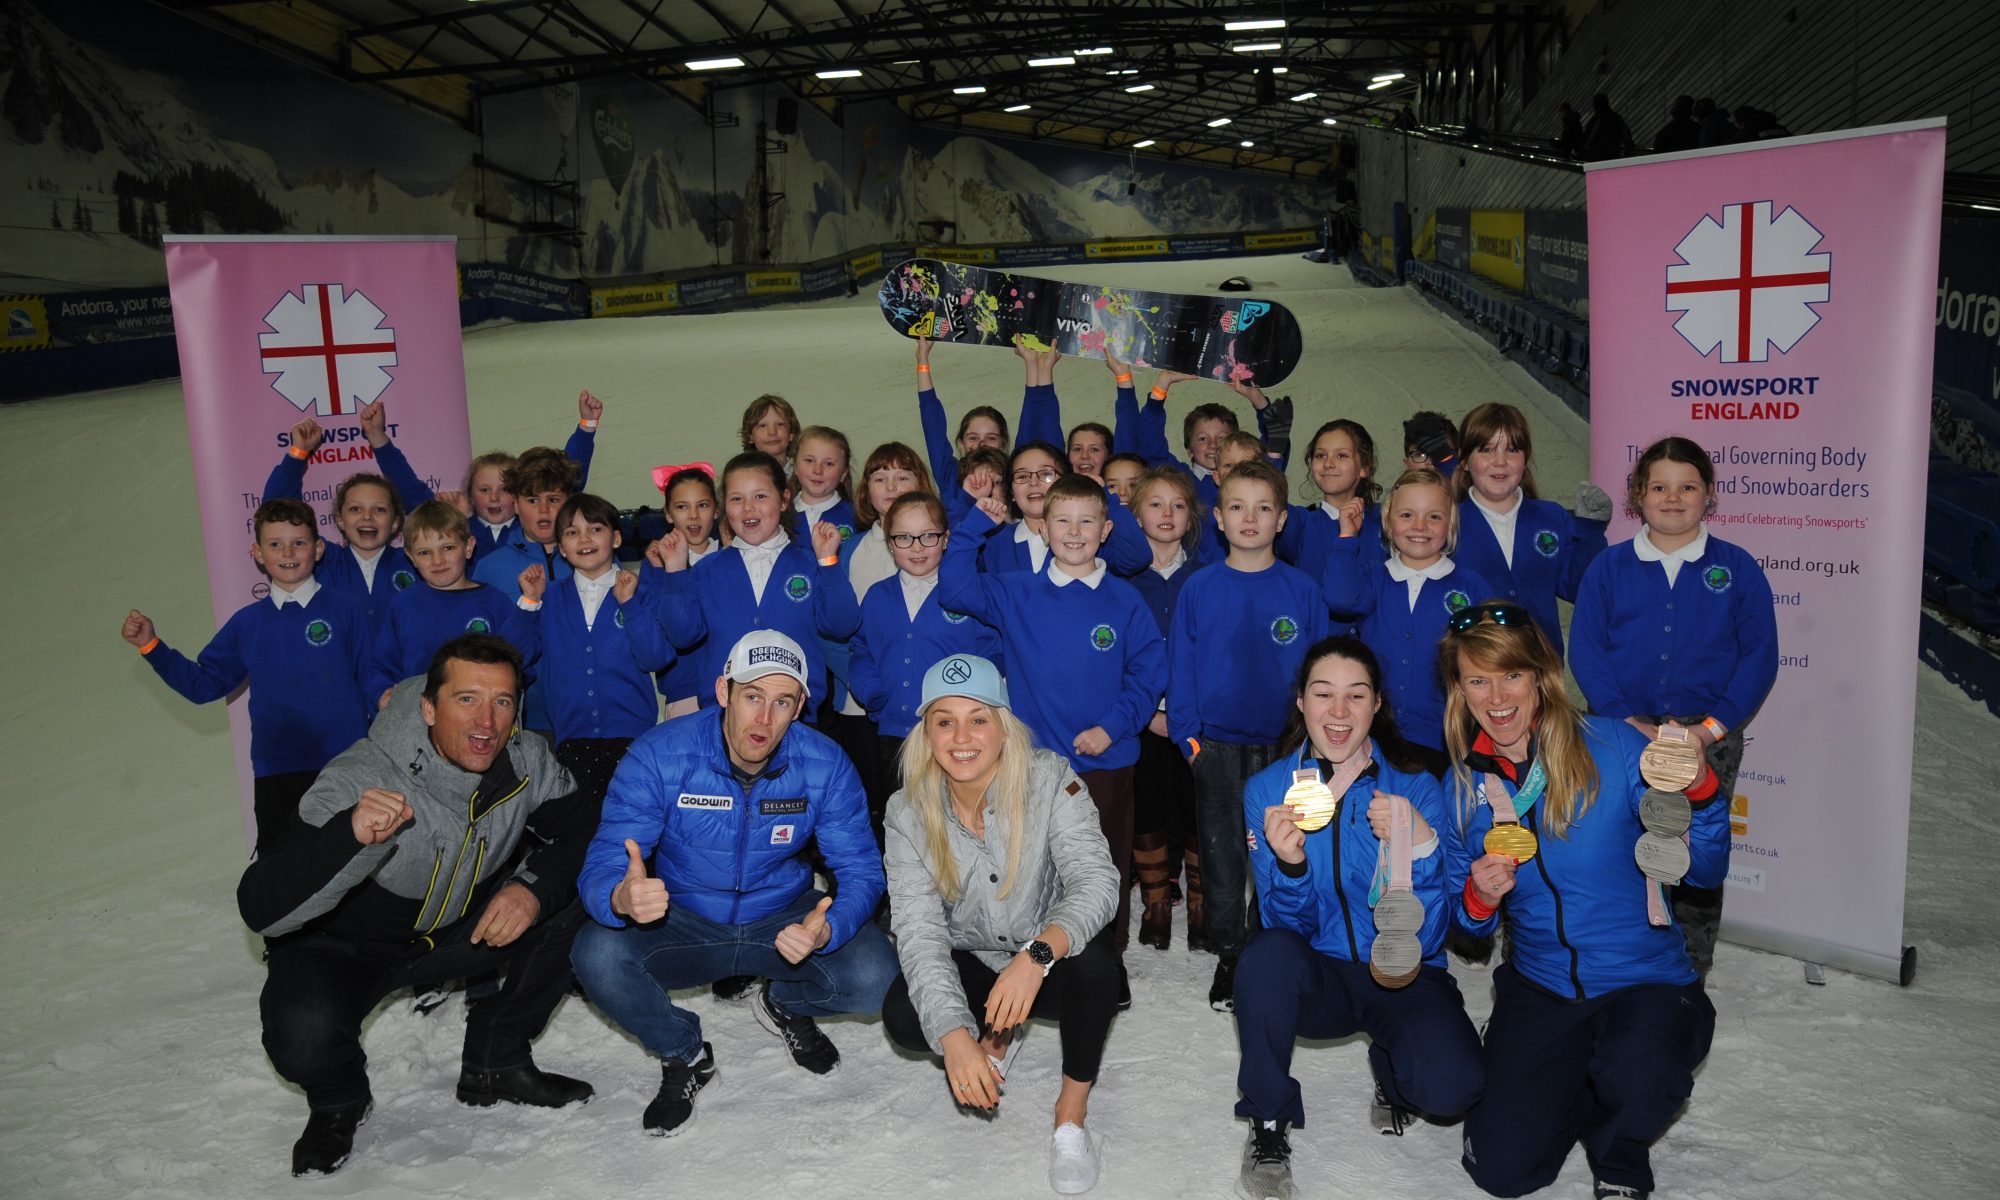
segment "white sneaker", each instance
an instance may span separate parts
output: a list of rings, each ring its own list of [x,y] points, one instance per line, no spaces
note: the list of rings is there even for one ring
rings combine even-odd
[[[1029,1027],[1024,1021],[1012,1031],[1008,1044],[1000,1057],[987,1055],[989,1062],[1004,1082],[1026,1039]]]
[[[1067,1195],[1079,1194],[1092,1189],[1099,1178],[1098,1142],[1088,1131],[1072,1123],[1065,1123],[1054,1131],[1051,1147],[1050,1181],[1055,1193]]]

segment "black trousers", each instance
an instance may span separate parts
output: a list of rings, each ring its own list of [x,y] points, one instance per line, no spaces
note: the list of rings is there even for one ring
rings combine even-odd
[[[1140,733],[1140,754],[1135,773],[1134,835],[1163,834],[1168,844],[1170,878],[1177,876],[1183,846],[1200,850],[1195,840],[1195,784],[1186,759],[1169,741],[1146,730]]]
[[[863,785],[869,811],[871,828],[879,849],[884,844],[883,817],[889,792],[881,789],[877,726],[867,715],[840,713],[829,701],[818,706],[816,728],[836,741],[854,767]]]
[[[602,803],[615,770],[634,740],[629,738],[588,739],[572,738],[555,748],[557,760],[575,779],[577,786],[576,797],[589,809],[589,826],[594,827],[601,813]]]
[[[259,776],[253,778],[253,811],[256,829],[255,851],[260,854],[268,852],[289,838],[300,821],[298,815],[301,800],[316,780],[318,772],[293,772]]]
[[[401,988],[454,980],[504,968],[507,980],[496,994],[470,1002],[461,1064],[468,1070],[509,1070],[531,1064],[530,1043],[539,1035],[570,984],[569,948],[585,917],[580,902],[572,901],[565,909],[541,919],[505,948],[469,943],[480,914],[474,913],[434,936],[438,947],[422,954],[405,942],[364,943],[323,933],[307,933],[270,944],[267,979],[260,1001],[264,1047],[279,1075],[303,1088],[312,1110],[335,1110],[359,1106],[371,1097],[360,1035],[363,1020],[388,995]]]
[[[1116,1013],[1119,963],[1108,926],[1086,944],[1081,952],[1056,961],[1037,992],[1030,1016],[1057,1020],[1062,1050],[1062,1075],[1086,1084],[1096,1081],[1109,1028]],[[929,1054],[930,1050],[904,978],[898,974],[883,1003],[882,1022],[895,1043],[907,1051]],[[984,1035],[983,1008],[999,975],[967,950],[953,950],[953,956],[967,1000],[971,1021]]]

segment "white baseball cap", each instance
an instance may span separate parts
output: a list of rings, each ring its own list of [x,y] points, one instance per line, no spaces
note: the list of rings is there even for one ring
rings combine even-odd
[[[724,678],[739,685],[773,674],[782,674],[795,679],[810,699],[806,656],[797,642],[777,630],[762,629],[749,631],[735,643],[730,652]]]

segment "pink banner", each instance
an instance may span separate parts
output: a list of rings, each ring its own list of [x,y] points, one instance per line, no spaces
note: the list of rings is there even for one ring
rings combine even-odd
[[[254,537],[250,522],[271,469],[287,451],[291,426],[311,415],[327,430],[325,444],[309,463],[303,496],[319,515],[322,536],[334,536],[331,489],[349,474],[376,469],[356,415],[364,404],[383,400],[395,443],[434,488],[455,487],[471,455],[459,316],[454,238],[168,237],[165,254],[216,625],[269,590],[248,552]],[[240,694],[229,703],[246,833],[254,843],[247,709]]]
[[[1631,463],[1652,440],[1675,433],[1701,443],[1715,462],[1718,507],[1708,529],[1755,555],[1774,589],[1782,661],[1776,686],[1755,721],[1732,805],[1733,844],[1722,935],[1734,941],[1893,979],[1901,970],[1932,359],[1931,323],[1939,239],[1945,128],[1935,120],[1593,165],[1587,176],[1590,261],[1593,481],[1622,498]],[[1631,537],[1637,523],[1623,518],[1611,536]]]

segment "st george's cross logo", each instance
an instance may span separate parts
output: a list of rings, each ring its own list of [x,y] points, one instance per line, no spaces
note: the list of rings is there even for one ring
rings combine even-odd
[[[261,366],[265,374],[277,374],[272,386],[300,411],[322,416],[355,413],[379,397],[393,380],[384,368],[398,365],[396,331],[382,326],[386,316],[362,291],[348,291],[342,284],[305,284],[298,293],[286,293],[263,318],[270,331],[259,334]]]
[[[1768,362],[1770,347],[1787,354],[1821,319],[1813,305],[1830,300],[1831,254],[1812,252],[1825,236],[1793,207],[1773,217],[1773,201],[1725,204],[1721,224],[1707,214],[1674,248],[1683,262],[1666,267],[1666,310],[1682,312],[1674,327],[1704,358],[1719,347],[1721,363]]]

